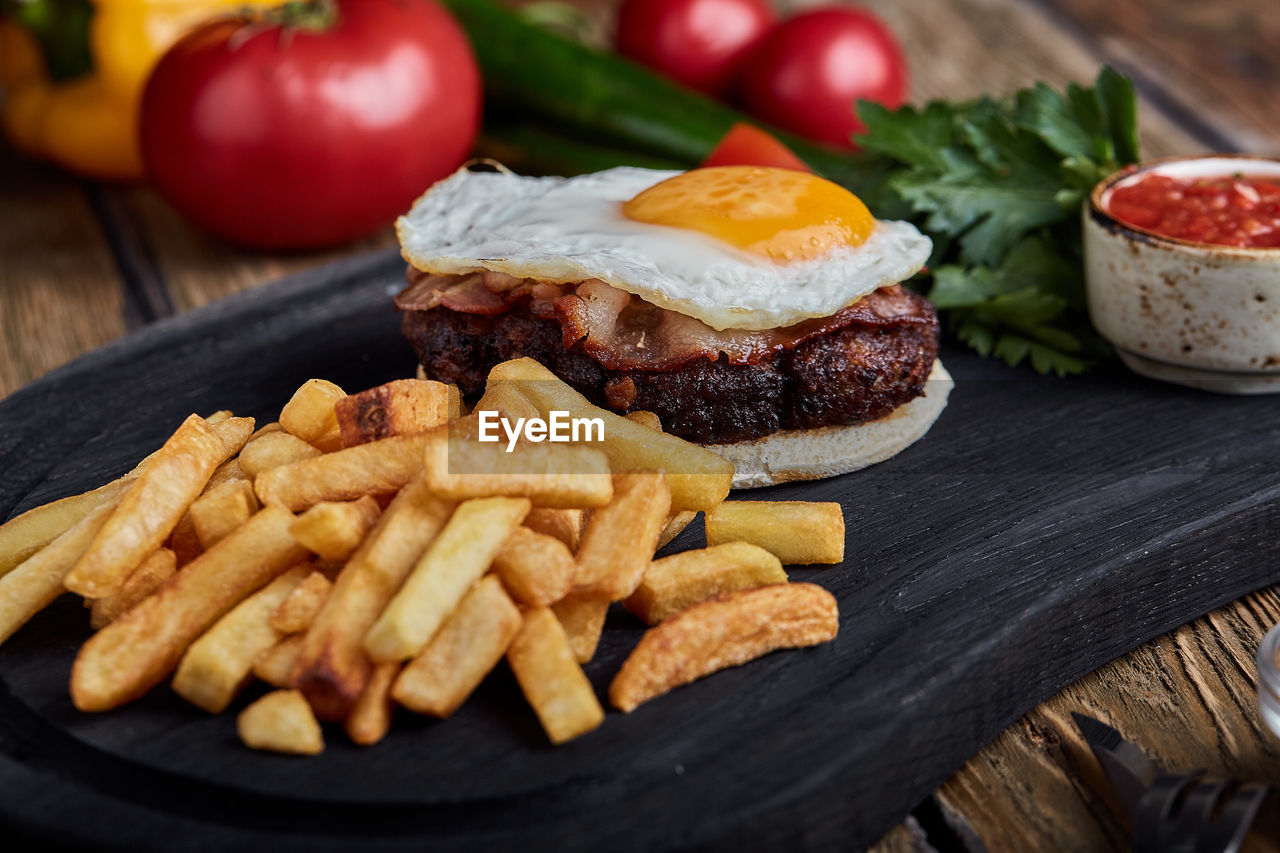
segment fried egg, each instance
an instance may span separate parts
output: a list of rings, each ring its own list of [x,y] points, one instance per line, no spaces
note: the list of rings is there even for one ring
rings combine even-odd
[[[880,287],[903,281],[925,265],[932,242],[909,223],[876,220],[856,196],[832,182],[807,173],[759,167],[716,167],[679,172],[623,167],[572,178],[524,177],[509,173],[461,171],[430,188],[396,224],[404,258],[417,269],[436,274],[464,274],[488,270],[556,283],[598,279],[659,306],[694,317],[717,329],[771,329],[833,314]]]

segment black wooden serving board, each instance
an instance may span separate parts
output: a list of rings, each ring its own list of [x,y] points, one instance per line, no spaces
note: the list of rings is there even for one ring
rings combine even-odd
[[[831,590],[840,602],[840,636],[824,647],[777,653],[678,690],[561,748],[551,748],[503,667],[454,718],[439,723],[402,712],[384,743],[360,750],[331,730],[323,757],[303,760],[253,752],[237,744],[232,714],[209,717],[161,687],[132,705],[98,716],[77,713],[66,694],[70,664],[89,627],[80,602],[64,597],[0,648],[0,818],[27,838],[130,849],[562,849],[851,849],[873,842],[1002,729],[1057,690],[1140,643],[1280,577],[1272,554],[1280,515],[1280,398],[1231,398],[1142,381],[1119,370],[1059,381],[952,351],[944,354],[958,386],[931,434],[893,460],[845,477],[758,492],[753,497],[839,500],[845,507],[849,540],[843,566],[792,571]],[[389,301],[403,279],[398,257],[382,252],[335,264],[161,323],[81,358],[0,402],[0,517],[107,481],[158,445],[186,414],[224,408],[270,420],[300,381],[318,375],[355,389],[411,374],[414,362]],[[642,630],[634,619],[617,611],[587,672],[601,693]],[[676,543],[696,546],[702,533],[696,526]]]

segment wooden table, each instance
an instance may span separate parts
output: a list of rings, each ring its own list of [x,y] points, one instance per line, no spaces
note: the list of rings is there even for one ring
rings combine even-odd
[[[1049,699],[999,736],[880,842],[877,850],[1125,849],[1126,829],[1105,797],[1101,772],[1069,718],[1069,711],[1083,709],[1131,735],[1170,768],[1200,766],[1237,776],[1280,780],[1280,740],[1264,730],[1258,714],[1253,656],[1259,638],[1280,616],[1280,591],[1274,588],[1247,597],[1142,646]],[[1143,138],[1147,157],[1214,150],[1280,155],[1280,20],[1267,0],[919,0],[865,0],[900,35],[911,63],[913,100],[999,93],[1041,78],[1053,84],[1091,79],[1102,61],[1133,76],[1141,92]],[[304,255],[265,255],[238,250],[198,233],[147,188],[103,186],[82,181],[0,150],[0,397],[84,352],[148,323],[356,251],[395,243],[389,229],[338,251]]]

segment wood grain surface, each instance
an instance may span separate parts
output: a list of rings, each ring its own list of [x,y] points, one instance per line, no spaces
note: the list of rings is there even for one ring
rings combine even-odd
[[[1099,772],[1070,721],[1069,710],[1086,708],[1175,766],[1200,766],[1276,777],[1278,741],[1262,729],[1257,715],[1252,656],[1262,632],[1280,617],[1280,600],[1273,589],[1227,606],[1098,670],[1036,709],[1001,735],[882,842],[879,849],[1124,849],[1125,828],[1099,791]],[[1103,60],[1134,76],[1142,94],[1143,141],[1148,156],[1218,149],[1280,154],[1280,19],[1271,0],[936,0],[922,3],[867,0],[899,35],[911,60],[913,100],[1003,91],[1036,80],[1088,79]],[[63,362],[156,318],[200,305],[362,248],[390,244],[389,231],[330,253],[282,256],[235,250],[191,228],[148,188],[95,187],[2,151],[0,167],[0,396],[8,394]],[[597,11],[609,3],[581,0]]]

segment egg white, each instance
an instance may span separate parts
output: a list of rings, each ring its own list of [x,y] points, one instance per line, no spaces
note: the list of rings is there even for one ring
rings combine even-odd
[[[696,231],[632,221],[622,214],[621,203],[680,172],[623,167],[571,178],[525,177],[503,172],[472,172],[464,169],[431,187],[396,224],[404,258],[417,269],[436,274],[463,274],[487,270],[557,283],[599,279],[661,307],[696,317],[716,329],[770,329],[832,314],[880,287],[903,281],[923,267],[931,251],[931,241],[908,222],[879,221],[862,246],[837,248],[817,259],[781,265]]]

